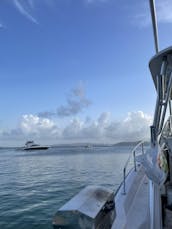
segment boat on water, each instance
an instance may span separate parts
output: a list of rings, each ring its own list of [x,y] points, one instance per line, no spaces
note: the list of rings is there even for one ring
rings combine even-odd
[[[172,46],[159,52],[158,44],[157,27],[154,0],[150,0],[150,5],[155,43],[156,55],[149,61],[149,67],[155,87],[157,95],[153,124],[150,129],[151,137],[149,146],[145,147],[142,141],[137,144],[131,152],[123,168],[123,180],[117,191],[110,190],[103,187],[95,186],[89,186],[82,190],[57,211],[53,219],[53,227],[59,229],[168,229],[172,228],[172,109],[171,105],[172,95]],[[133,167],[129,170],[129,164],[133,160]]]
[[[24,150],[45,150],[49,148],[49,146],[45,146],[33,143],[35,142],[33,141],[27,141],[25,144]]]

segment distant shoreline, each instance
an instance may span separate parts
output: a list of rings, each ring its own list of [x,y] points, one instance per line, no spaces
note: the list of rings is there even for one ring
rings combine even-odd
[[[63,147],[82,147],[86,148],[97,147],[106,147],[123,146],[133,146],[133,147],[137,145],[140,141],[133,141],[135,142],[131,141],[133,142],[121,142],[108,144],[104,143],[105,144],[101,143],[75,143],[57,144],[49,145],[50,148]],[[24,147],[22,146],[4,146],[0,147],[0,149],[15,149],[13,148],[19,149]],[[149,145],[149,142],[145,141],[144,143],[145,145]]]

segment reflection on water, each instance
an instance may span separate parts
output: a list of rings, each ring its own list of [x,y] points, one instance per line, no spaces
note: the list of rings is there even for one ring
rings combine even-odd
[[[91,148],[73,147],[63,147],[51,148],[45,151],[32,151],[28,152],[19,150],[9,149],[0,149],[0,196],[1,200],[0,209],[0,228],[6,229],[7,228],[15,229],[20,228],[29,229],[36,228],[47,229],[52,228],[51,224],[52,218],[56,211],[61,206],[81,189],[87,185],[101,185],[116,190],[122,179],[122,168],[126,160],[130,147],[95,147]]]

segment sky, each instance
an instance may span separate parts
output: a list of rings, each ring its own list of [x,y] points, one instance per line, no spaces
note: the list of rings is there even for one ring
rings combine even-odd
[[[149,127],[152,122],[156,97],[155,90],[148,67],[149,60],[155,54],[149,8],[149,0],[140,1],[134,0],[24,0],[0,0],[0,91],[1,95],[0,104],[1,109],[0,122],[0,146],[23,146],[27,140],[34,140],[42,144],[81,143],[114,143],[122,141],[134,141],[149,138]],[[172,0],[156,0],[156,6],[159,30],[160,50],[171,45],[172,27]]]

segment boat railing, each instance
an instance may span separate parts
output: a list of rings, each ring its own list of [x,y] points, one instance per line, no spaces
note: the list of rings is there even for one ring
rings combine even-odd
[[[128,172],[127,174],[127,169],[129,165],[129,164],[131,161],[132,158],[134,160],[132,161],[134,165],[134,169],[135,173],[137,170],[136,157],[136,153],[137,155],[140,154],[144,154],[144,141],[140,141],[132,150],[130,153],[126,162],[123,169],[123,193],[125,196],[126,192],[126,179]]]

